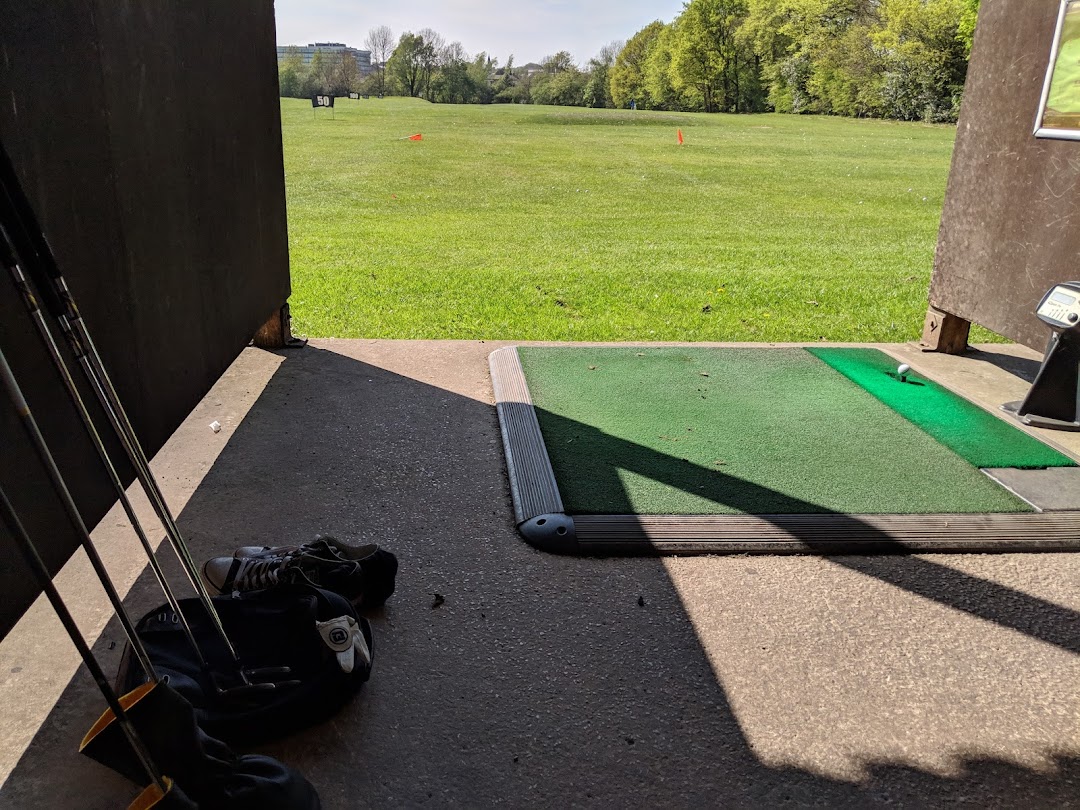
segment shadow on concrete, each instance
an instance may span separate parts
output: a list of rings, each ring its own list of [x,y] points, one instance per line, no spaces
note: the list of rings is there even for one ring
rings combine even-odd
[[[536,415],[546,436],[573,437],[575,451],[561,451],[560,461],[564,470],[572,457],[576,475],[585,480],[605,506],[604,514],[632,515],[636,510],[619,474],[626,471],[745,513],[769,519],[770,514],[829,514],[841,529],[848,528],[868,537],[863,542],[877,554],[908,554],[907,550],[888,535],[851,515],[843,514],[738,477],[606,433],[597,428],[539,408]],[[873,577],[943,605],[1017,631],[1075,653],[1080,653],[1080,613],[1068,608],[949,567],[920,556],[906,556],[902,564],[885,565],[875,556],[834,555],[826,557],[830,562]],[[798,538],[810,548],[829,552],[830,543],[810,534]]]
[[[613,561],[548,555],[528,547],[515,533],[494,407],[332,352],[310,348],[288,356],[180,515],[180,524],[199,559],[245,544],[302,541],[324,532],[357,541],[379,541],[398,553],[401,563],[397,592],[375,624],[375,667],[372,680],[338,718],[263,749],[297,767],[315,783],[327,808],[424,805],[818,807],[979,805],[1000,807],[1076,805],[1080,758],[1063,754],[1050,774],[970,754],[956,779],[940,777],[897,763],[870,763],[864,780],[856,784],[762,762],[746,737],[661,561],[647,558]],[[50,806],[115,807],[133,797],[137,789],[74,752],[79,738],[100,711],[101,701],[85,672],[77,673],[0,793],[0,805],[11,809]],[[920,559],[892,557],[858,569],[917,593],[945,589],[940,601],[1063,644],[1074,617],[991,583],[958,600],[960,575]],[[122,641],[115,619],[100,637],[94,652],[114,667]],[[134,614],[161,601],[145,574],[127,598]],[[854,568],[864,563],[845,558],[837,562]],[[446,600],[434,609],[435,592]]]
[[[1035,380],[1042,361],[1014,355],[1003,352],[984,351],[979,349],[970,348],[963,356],[968,359],[989,364],[1001,369],[1030,383]]]

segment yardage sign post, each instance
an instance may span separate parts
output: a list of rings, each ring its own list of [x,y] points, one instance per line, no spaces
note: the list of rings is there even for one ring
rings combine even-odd
[[[331,109],[332,117],[333,119],[333,112],[335,96],[327,94],[318,94],[311,97],[311,101],[313,109],[313,119],[315,116],[315,110],[320,107]]]

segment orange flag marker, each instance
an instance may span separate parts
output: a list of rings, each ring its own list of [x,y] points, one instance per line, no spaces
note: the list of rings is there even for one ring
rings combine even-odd
[[[422,134],[418,133],[409,137],[409,140],[414,141],[418,141],[422,140]]]
[[[683,135],[680,127],[677,131],[677,141],[679,145],[683,145],[684,141]]]

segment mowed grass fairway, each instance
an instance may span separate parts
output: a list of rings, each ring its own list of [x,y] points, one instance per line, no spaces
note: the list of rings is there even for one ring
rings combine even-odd
[[[527,106],[448,106],[407,99],[337,100],[334,118],[303,100],[282,99],[295,330],[302,335],[339,337],[725,341],[903,341],[917,337],[921,328],[955,128],[945,126],[778,115],[743,116],[613,111]],[[676,129],[682,128],[686,144],[676,144]]]

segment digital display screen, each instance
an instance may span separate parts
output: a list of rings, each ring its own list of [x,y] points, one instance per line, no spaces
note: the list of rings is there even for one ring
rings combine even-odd
[[[1076,303],[1076,298],[1059,291],[1052,294],[1050,298],[1051,301],[1068,306],[1071,306]]]

